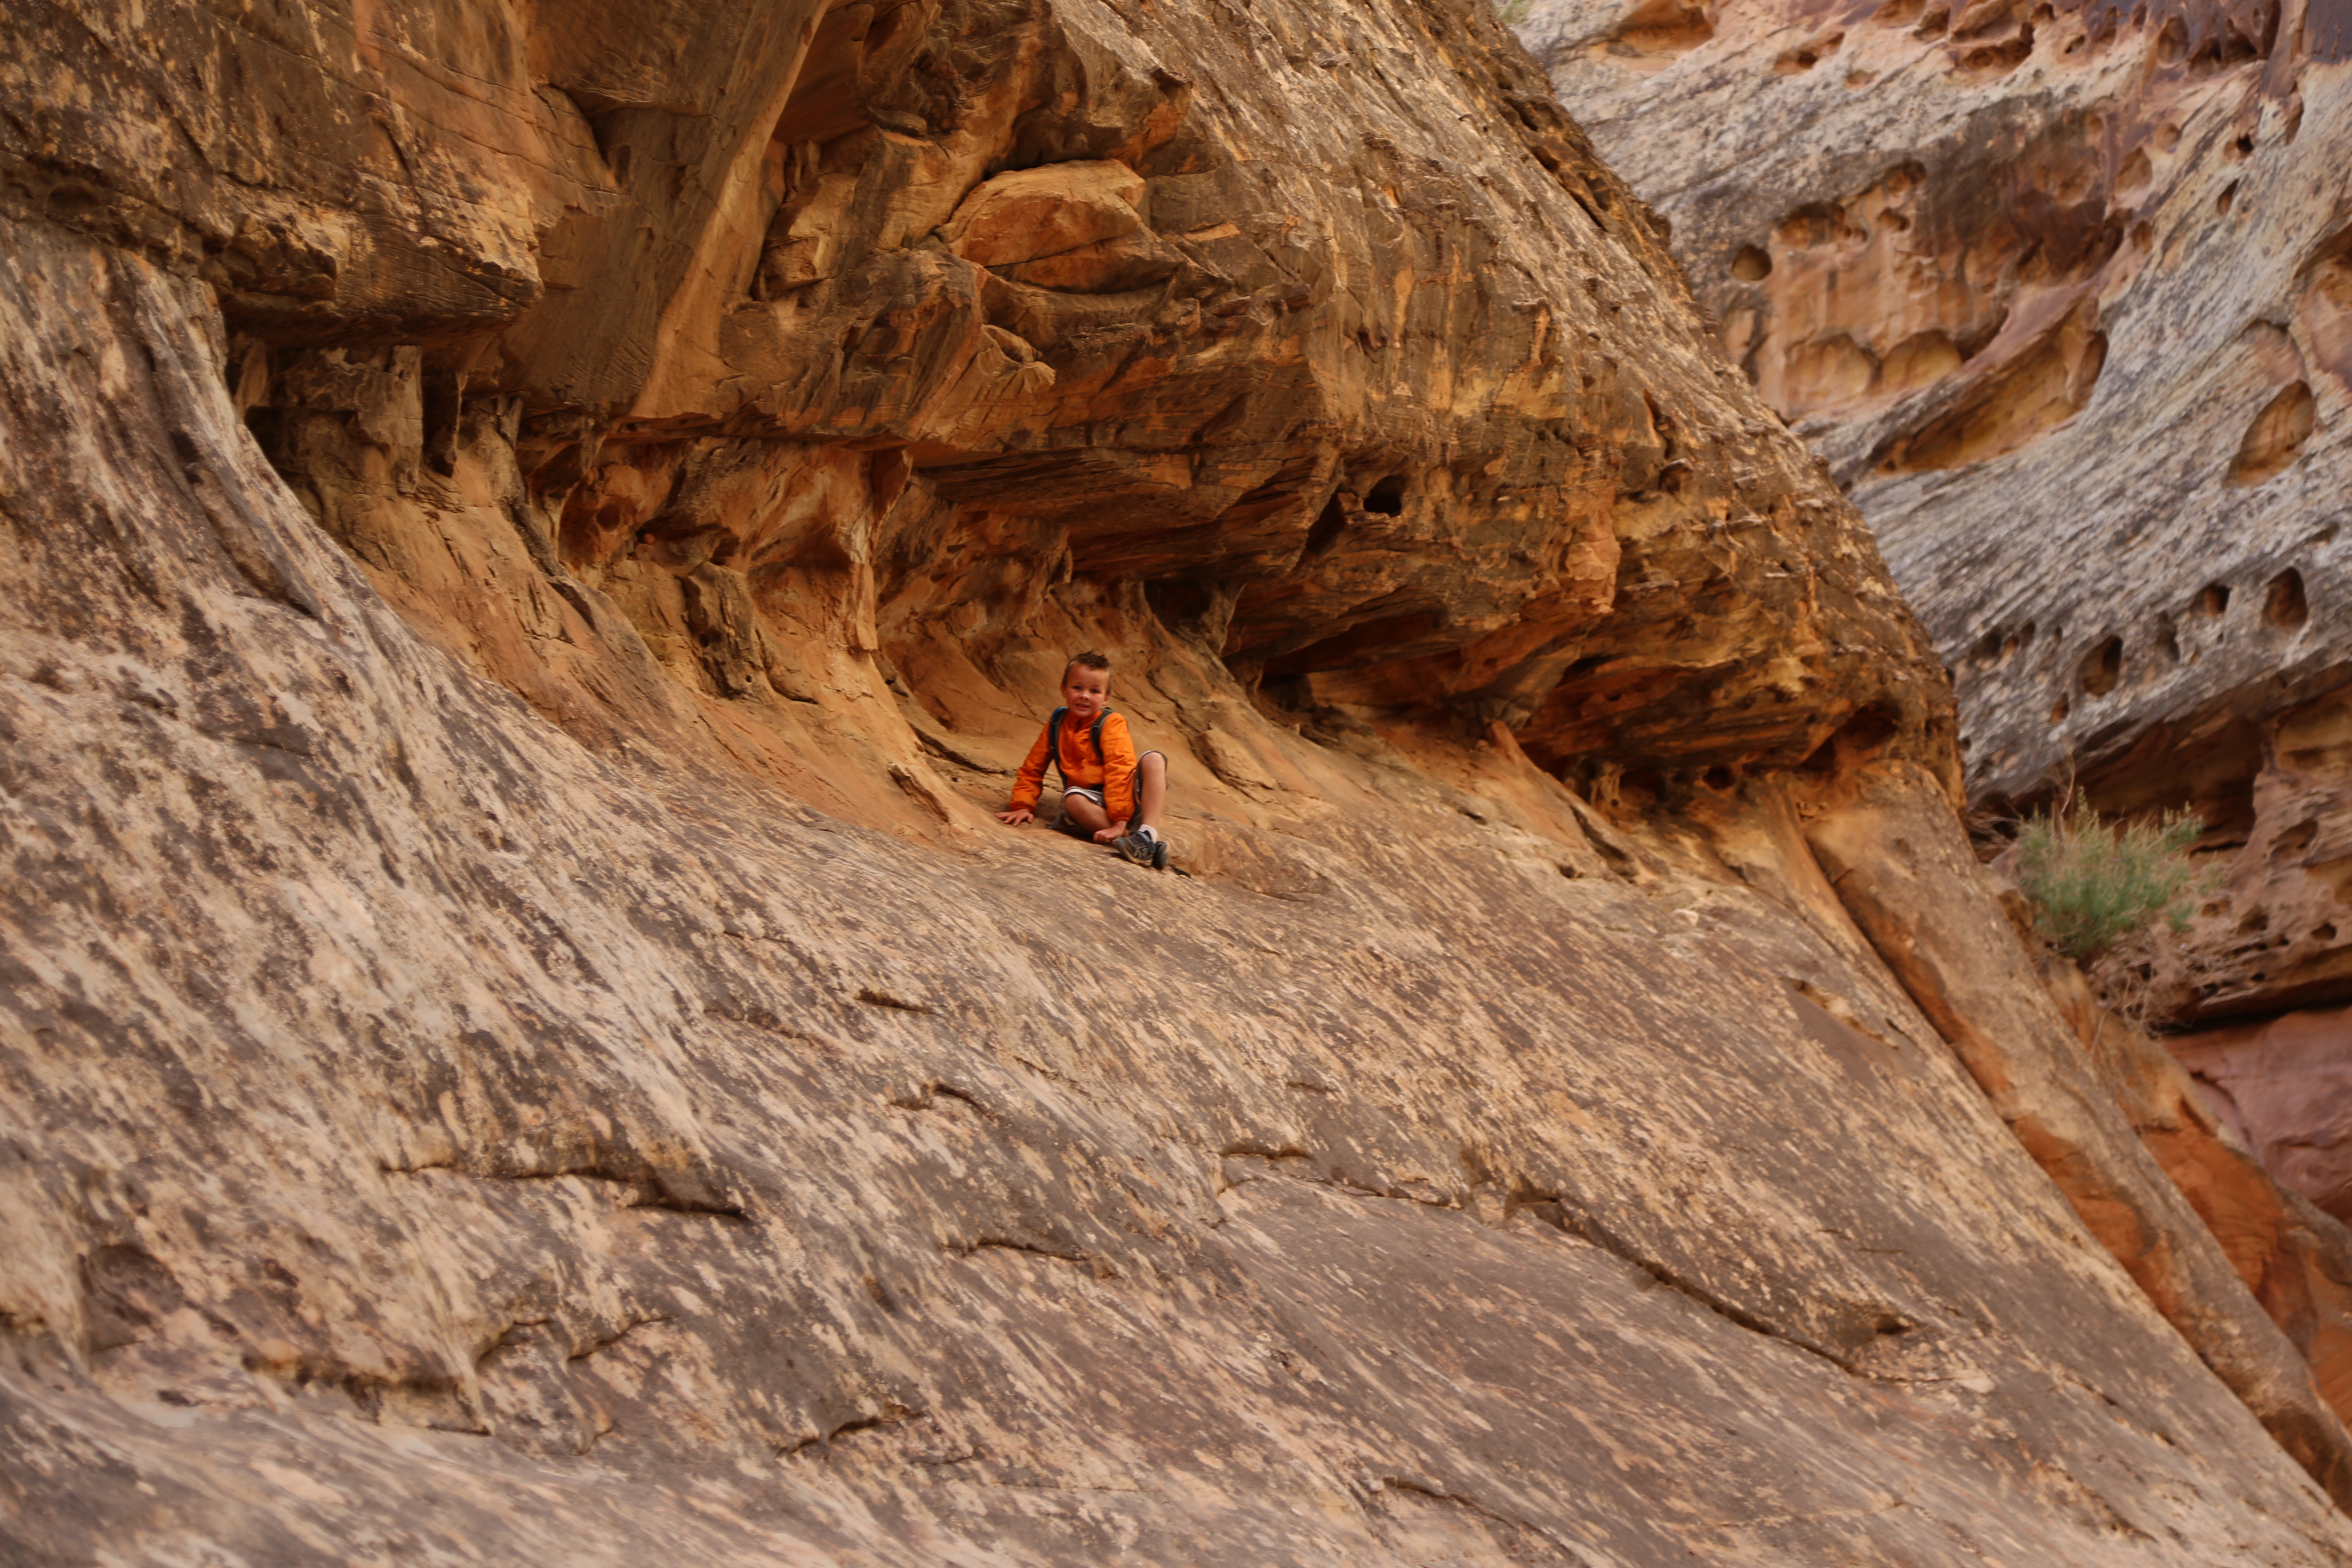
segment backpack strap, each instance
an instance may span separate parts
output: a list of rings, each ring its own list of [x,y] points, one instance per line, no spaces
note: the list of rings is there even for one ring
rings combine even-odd
[[[1102,742],[1102,735],[1104,724],[1112,710],[1107,709],[1095,720],[1090,731],[1091,741],[1098,763],[1107,763]]]

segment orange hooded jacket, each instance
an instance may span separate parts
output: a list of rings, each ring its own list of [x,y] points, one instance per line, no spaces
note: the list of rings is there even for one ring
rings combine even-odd
[[[1131,820],[1134,805],[1133,784],[1138,760],[1125,718],[1114,710],[1104,715],[1101,735],[1103,755],[1098,759],[1094,752],[1090,724],[1080,724],[1066,713],[1061,727],[1059,764],[1065,784],[1103,790],[1106,811],[1114,823]],[[1047,764],[1051,721],[1047,721],[1018,773],[1011,801],[1013,809],[1034,809],[1039,798]]]

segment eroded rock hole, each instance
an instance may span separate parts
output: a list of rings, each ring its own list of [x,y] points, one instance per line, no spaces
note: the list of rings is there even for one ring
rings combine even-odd
[[[2160,66],[2169,67],[2179,64],[2187,56],[2189,45],[2189,33],[2181,17],[2176,16],[2168,21],[2156,40],[2156,56]]]
[[[1964,71],[1981,74],[2000,74],[2014,69],[2032,56],[2036,30],[2030,25],[2021,26],[2011,37],[1967,51],[1958,61]]]
[[[1328,502],[1310,528],[1305,543],[1304,556],[1310,559],[1326,553],[1334,544],[1346,525],[1346,514],[1340,499],[1335,494]]]
[[[1620,778],[1618,795],[1620,802],[1645,811],[1655,808],[1665,797],[1667,786],[1665,774],[1660,770],[1645,769],[1627,773]]]
[[[1787,75],[1801,74],[1812,68],[1824,58],[1836,52],[1843,43],[1843,33],[1832,34],[1786,51],[1775,59],[1773,68],[1776,74]]]
[[[2268,587],[2263,614],[2265,624],[2290,631],[2301,627],[2309,620],[2309,607],[2304,581],[2298,570],[2289,568],[2274,578]]]
[[[1205,584],[1192,579],[1161,579],[1145,584],[1145,599],[1163,625],[1175,629],[1196,624],[1208,613],[1214,601],[1213,591]]]
[[[1769,253],[1759,247],[1749,245],[1741,247],[1733,259],[1730,270],[1734,279],[1745,282],[1758,282],[1768,277],[1772,269],[1772,262]]]
[[[1693,8],[1681,0],[1644,0],[1619,26],[1607,46],[1611,55],[1632,58],[1673,58],[1709,42],[1715,33],[1704,10]]]
[[[1877,466],[1883,473],[1903,473],[1957,468],[1998,457],[2041,439],[2086,406],[2103,372],[2107,348],[2105,335],[2095,329],[2095,306],[2085,303],[2043,330],[2032,343],[1981,378],[1916,429],[1894,437],[1880,450]],[[1916,363],[1901,373],[1908,375],[1946,374],[1955,356],[1963,363],[1982,347],[1980,342],[1948,342],[1939,339],[1916,342]]]
[[[1821,776],[1831,776],[1843,765],[1867,758],[1901,730],[1901,714],[1885,703],[1872,703],[1857,711],[1811,752],[1800,767]]]
[[[2216,583],[2210,584],[2200,591],[2196,601],[2196,611],[2200,616],[2210,619],[2218,619],[2225,613],[2230,602],[2231,591],[2229,585]]]
[[[2238,188],[2238,184],[2233,182],[2221,193],[2216,201],[2216,216],[2226,216],[2231,211]]]
[[[2120,679],[2122,668],[2122,643],[2119,636],[2109,636],[2086,655],[2080,670],[2079,684],[2084,693],[2094,697],[2105,695],[2114,690]]]
[[[1362,503],[1365,512],[1391,516],[1402,515],[1405,499],[1405,479],[1401,476],[1391,476],[1377,482],[1366,495]]]
[[[2231,482],[2241,487],[2260,484],[2294,464],[2314,430],[2316,402],[2307,383],[2298,381],[2282,389],[2251,423],[2229,473]]]
[[[2189,62],[2189,73],[2192,77],[2207,76],[2242,65],[2258,58],[2262,52],[2252,40],[2233,27],[2226,27],[2218,36],[2209,38],[2195,50]]]

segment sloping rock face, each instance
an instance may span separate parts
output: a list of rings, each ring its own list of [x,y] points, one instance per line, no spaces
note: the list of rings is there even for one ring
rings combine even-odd
[[[2116,1107],[2015,943],[1958,828],[1948,691],[1853,510],[1711,348],[1651,219],[1487,17],[1443,6],[1183,8],[910,4],[11,10],[1,136],[1,799],[12,875],[0,891],[0,1428],[11,1561],[1317,1563],[2346,1562],[2352,1447],[2298,1353]],[[991,821],[1069,648],[1109,648],[1121,707],[1177,760],[1181,879]]]
[[[2352,1233],[2344,1226],[2342,1183],[2328,1184],[2311,1147],[2298,1148],[2256,1131],[2282,1120],[2279,1074],[2250,1085],[2233,1053],[2167,1047],[2103,1005],[2074,966],[2054,954],[2044,959],[2044,980],[2135,1130],[2220,1242],[2241,1279],[2309,1362],[2327,1399],[2339,1409],[2352,1404]],[[2309,1131],[2315,1120],[2306,1110],[2297,1131]],[[2316,1188],[2324,1195],[2318,1204],[2301,1194]]]

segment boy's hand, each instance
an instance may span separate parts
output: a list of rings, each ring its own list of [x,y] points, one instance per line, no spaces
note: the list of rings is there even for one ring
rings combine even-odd
[[[1124,821],[1113,823],[1093,834],[1093,841],[1099,845],[1108,845],[1128,832],[1128,824]]]
[[[1034,811],[1029,808],[1014,808],[997,814],[998,820],[1007,826],[1019,826],[1026,824],[1034,818]]]

